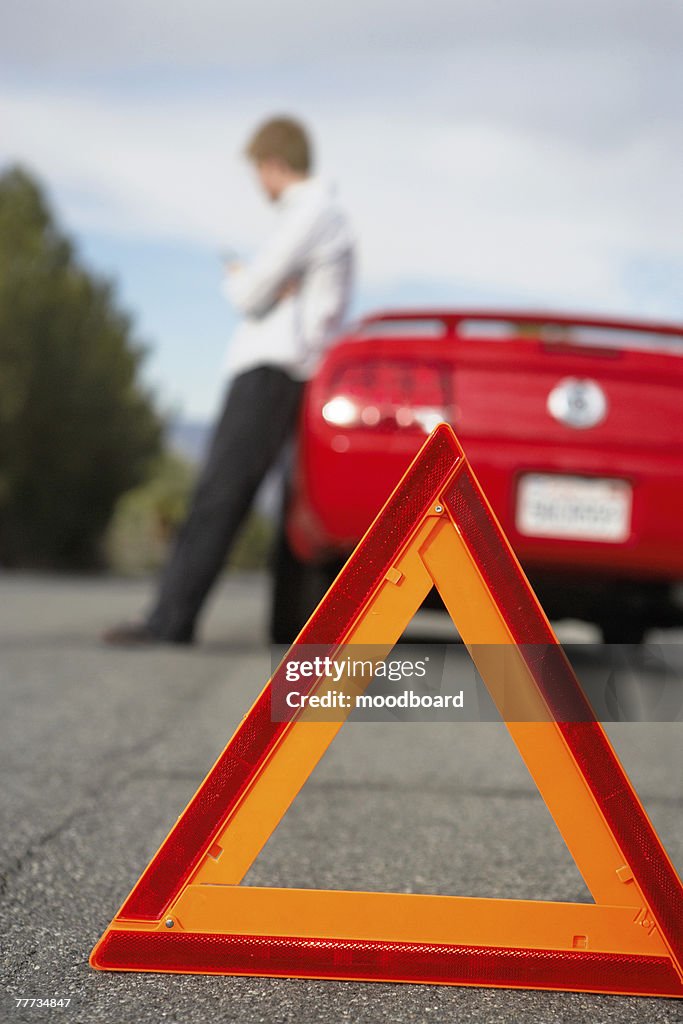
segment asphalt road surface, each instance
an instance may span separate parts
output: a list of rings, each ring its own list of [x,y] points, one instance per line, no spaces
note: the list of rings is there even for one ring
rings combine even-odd
[[[668,1000],[432,986],[94,972],[87,964],[90,950],[269,675],[269,653],[265,645],[265,578],[232,576],[219,588],[197,648],[111,651],[97,643],[100,628],[138,611],[149,590],[141,582],[0,576],[1,796],[2,940],[6,993],[0,997],[0,1021],[129,1022],[392,1022],[680,1022],[681,1004]],[[503,727],[494,723],[362,723],[347,724],[246,879],[252,884],[588,901],[588,893]],[[682,725],[669,723],[611,725],[611,736],[679,872],[683,866]],[[70,998],[67,1009],[14,1008],[20,998]]]

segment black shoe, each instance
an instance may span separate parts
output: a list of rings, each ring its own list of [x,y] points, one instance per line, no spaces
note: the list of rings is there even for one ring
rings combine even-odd
[[[102,635],[103,642],[111,646],[128,647],[151,646],[165,644],[190,644],[194,641],[190,634],[177,637],[165,637],[158,634],[145,622],[131,622],[121,624],[105,631]]]

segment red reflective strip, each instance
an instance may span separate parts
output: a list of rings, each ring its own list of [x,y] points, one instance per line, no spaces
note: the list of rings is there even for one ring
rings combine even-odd
[[[108,969],[239,974],[476,985],[522,986],[532,988],[672,996],[683,996],[683,988],[668,958],[605,953],[381,942],[308,938],[127,931],[109,931],[93,954],[93,966]]]
[[[284,731],[288,723],[272,721],[270,691],[267,687],[228,745],[130,894],[119,914],[120,919],[158,921],[191,875]],[[404,546],[461,461],[461,453],[449,429],[434,431],[422,453],[422,458],[409,469],[324,599],[297,639],[297,644],[330,645],[330,651],[346,636],[367,600],[380,583]],[[317,686],[317,680],[311,679],[310,690]]]
[[[683,886],[638,798],[602,730],[597,724],[568,722],[558,724],[562,734],[635,878],[656,920],[657,926],[678,966],[683,973]]]
[[[661,933],[679,966],[683,969],[683,886],[601,727],[595,722],[593,712],[524,575],[470,470],[466,468],[448,488],[445,501],[479,570],[533,673],[536,683],[557,723],[565,740],[657,921]]]

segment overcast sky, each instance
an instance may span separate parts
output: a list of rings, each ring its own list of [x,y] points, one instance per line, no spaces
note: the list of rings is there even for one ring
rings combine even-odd
[[[293,112],[309,123],[317,139],[321,173],[335,180],[356,225],[361,251],[358,309],[395,303],[499,304],[638,314],[683,320],[683,229],[683,4],[678,0],[426,0],[399,8],[395,0],[352,0],[336,5],[254,0],[248,5],[215,0],[4,0],[0,25],[0,160],[20,160],[40,174],[60,215],[94,266],[119,280],[122,299],[137,315],[141,333],[153,347],[148,372],[162,400],[193,416],[210,416],[221,390],[218,372],[234,320],[218,293],[218,251],[225,246],[249,253],[267,227],[271,213],[257,195],[238,151],[254,122],[271,112]]]

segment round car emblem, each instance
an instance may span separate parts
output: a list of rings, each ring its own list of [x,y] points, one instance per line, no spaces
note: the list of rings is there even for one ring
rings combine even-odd
[[[571,427],[579,429],[592,427],[602,421],[607,413],[607,399],[601,387],[594,381],[589,379],[566,378],[557,384],[548,395],[547,406],[549,413],[557,420]]]

